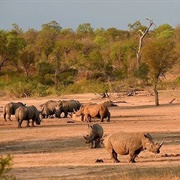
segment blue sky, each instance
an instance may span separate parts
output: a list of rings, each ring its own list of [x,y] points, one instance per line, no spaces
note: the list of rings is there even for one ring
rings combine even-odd
[[[0,0],[0,29],[8,30],[12,28],[12,24],[15,23],[26,32],[30,27],[40,31],[42,25],[54,20],[64,29],[69,28],[76,30],[79,24],[90,23],[94,29],[99,28],[105,28],[105,29],[113,27],[123,30],[128,30],[128,24],[133,23],[138,20],[144,25],[148,25],[148,21],[145,20],[146,18],[153,19],[153,20],[157,27],[163,24],[168,24],[175,28],[180,22],[180,0]]]

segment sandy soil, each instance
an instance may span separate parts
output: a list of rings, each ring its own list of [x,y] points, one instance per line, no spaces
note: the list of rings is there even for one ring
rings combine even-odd
[[[40,126],[32,127],[26,127],[25,121],[22,128],[17,128],[17,123],[12,115],[13,121],[4,122],[1,110],[0,123],[0,155],[12,154],[13,158],[13,164],[11,173],[21,180],[34,179],[38,180],[57,179],[93,179],[98,177],[100,179],[111,179],[129,172],[134,169],[138,168],[179,167],[180,161],[180,91],[162,91],[159,93],[160,97],[160,107],[154,107],[154,97],[150,92],[142,91],[133,96],[128,96],[125,94],[111,94],[110,99],[119,106],[113,107],[109,107],[111,114],[111,122],[99,122],[99,119],[93,119],[93,123],[100,123],[104,129],[104,135],[114,132],[122,131],[129,132],[149,132],[154,138],[154,140],[159,142],[163,140],[164,144],[160,154],[152,154],[146,150],[140,153],[137,159],[137,163],[133,164],[128,164],[128,156],[119,156],[121,163],[116,164],[112,162],[109,154],[104,147],[96,149],[90,149],[84,141],[83,136],[87,134],[87,122],[82,122],[66,123],[71,118],[54,118],[44,119]],[[28,105],[34,105],[39,109],[39,105],[44,103],[50,99],[54,100],[65,99],[75,99],[83,103],[93,102],[94,103],[101,103],[110,100],[106,98],[101,99],[98,94],[81,94],[79,95],[66,95],[59,97],[54,97],[30,99],[29,98],[19,99],[11,99],[1,98],[0,105],[2,107],[10,101],[20,101],[24,102]],[[102,159],[104,163],[96,163],[96,159]],[[172,104],[168,103],[175,98]]]

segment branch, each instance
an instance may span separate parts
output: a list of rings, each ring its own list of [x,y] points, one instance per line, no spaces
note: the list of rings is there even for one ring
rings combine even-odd
[[[150,23],[148,27],[144,32],[140,30],[139,30],[141,33],[142,34],[139,41],[139,45],[138,50],[136,55],[137,57],[137,69],[139,69],[139,65],[141,60],[141,53],[142,55],[141,49],[143,44],[143,40],[146,35],[149,31],[149,29],[150,29],[152,25],[156,25],[152,22],[154,21],[147,18],[145,19],[148,20]]]

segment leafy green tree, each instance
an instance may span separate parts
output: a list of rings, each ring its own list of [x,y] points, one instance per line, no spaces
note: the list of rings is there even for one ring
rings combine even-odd
[[[80,24],[77,29],[76,31],[79,36],[81,37],[85,37],[93,35],[94,31],[94,28],[92,28],[90,23],[83,23],[85,24]]]
[[[121,73],[121,77],[128,77],[132,74],[133,70],[134,67],[131,67],[132,62],[136,55],[135,56],[135,52],[136,44],[134,42],[130,41],[121,41],[123,42],[118,42],[113,44],[111,48],[111,52],[110,56],[112,60],[112,63],[115,69],[115,70],[123,72],[123,76]]]
[[[34,68],[36,67],[34,67],[35,63],[35,53],[28,45],[27,47],[23,49],[19,57],[18,64],[20,68],[21,70],[22,68],[22,72],[23,70],[26,76],[27,76],[31,75],[29,74],[32,73]]]
[[[113,28],[108,28],[107,30],[107,34],[111,40],[112,41],[114,42],[117,41],[125,39],[129,36],[129,32],[127,31],[120,30],[116,28],[112,27]]]
[[[49,56],[53,51],[55,44],[56,40],[57,40],[59,33],[60,35],[60,30],[63,28],[55,21],[51,21],[50,23],[44,24],[40,27],[42,27],[41,31],[38,32],[36,39],[36,50],[39,57],[39,59],[44,60],[48,60]],[[45,59],[43,58],[45,55]]]
[[[31,45],[34,46],[36,42],[36,38],[38,33],[39,32],[34,29],[28,29],[27,31],[22,34],[22,36],[25,41],[27,45]]]
[[[153,31],[153,35],[157,38],[171,38],[172,37],[174,33],[174,29],[168,24],[164,24],[162,25],[161,25],[158,27]]]
[[[43,30],[54,30],[52,31],[60,32],[62,28],[59,24],[60,23],[58,23],[54,20],[46,24],[44,24],[41,26]]]
[[[174,29],[174,33],[172,38],[175,43],[175,50],[178,57],[178,64],[180,67],[180,25],[179,25]]]
[[[158,93],[157,86],[159,82],[161,77],[165,76],[166,72],[175,64],[177,57],[175,53],[174,52],[174,47],[175,47],[173,42],[167,39],[161,39],[155,39],[151,41],[146,44],[143,50],[143,58],[144,62],[148,65],[149,69],[149,76],[152,81],[154,87],[155,101],[155,105],[158,106],[159,104],[159,98]]]
[[[7,32],[2,30],[0,32],[0,71],[4,65],[5,62],[8,61],[15,61],[15,59],[17,59],[20,52],[25,46],[25,42],[23,38],[19,36],[19,34],[15,31],[11,31]]]
[[[98,35],[97,35],[94,40],[94,43],[100,48],[107,47],[108,45],[108,39],[105,37]]]

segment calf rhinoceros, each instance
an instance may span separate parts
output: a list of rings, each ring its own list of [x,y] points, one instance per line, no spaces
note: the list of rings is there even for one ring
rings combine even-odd
[[[161,144],[157,143],[154,142],[152,136],[148,133],[133,133],[117,132],[119,133],[109,134],[109,135],[105,137],[103,142],[105,147],[110,154],[112,159],[117,163],[120,162],[117,157],[118,154],[123,155],[128,155],[128,153],[130,157],[129,162],[135,163],[135,159],[140,152],[146,149],[154,153],[160,153],[160,149],[163,143],[163,141]]]
[[[23,104],[22,102],[11,102],[7,104],[4,106],[3,112],[4,120],[7,121],[8,118],[11,122],[12,120],[11,119],[11,115],[14,115],[17,108],[21,107],[19,106],[24,106],[27,104]],[[7,119],[6,118],[7,115]]]
[[[89,134],[85,136],[84,137],[85,141],[86,139],[86,143],[90,143],[91,144],[91,148],[99,148],[101,147],[100,144],[103,134],[103,129],[101,125],[99,124],[95,124],[91,125],[93,124],[88,124],[88,128]],[[95,146],[93,145],[94,143],[95,141]]]
[[[103,104],[88,104],[90,105],[86,105],[82,107],[76,112],[76,116],[81,116],[81,114],[84,118],[84,122],[85,121],[91,122],[91,118],[100,118],[102,123],[104,120],[104,118],[107,118],[107,121],[110,122],[110,113],[108,107]]]
[[[29,127],[29,121],[32,120],[32,126],[34,126],[34,122],[36,122],[37,125],[40,125],[41,121],[40,113],[35,106],[31,105],[33,106],[22,107],[24,106],[19,107],[16,111],[15,114],[16,119],[18,122],[18,127],[21,128],[22,126],[21,127],[23,120],[27,120],[27,127]]]

